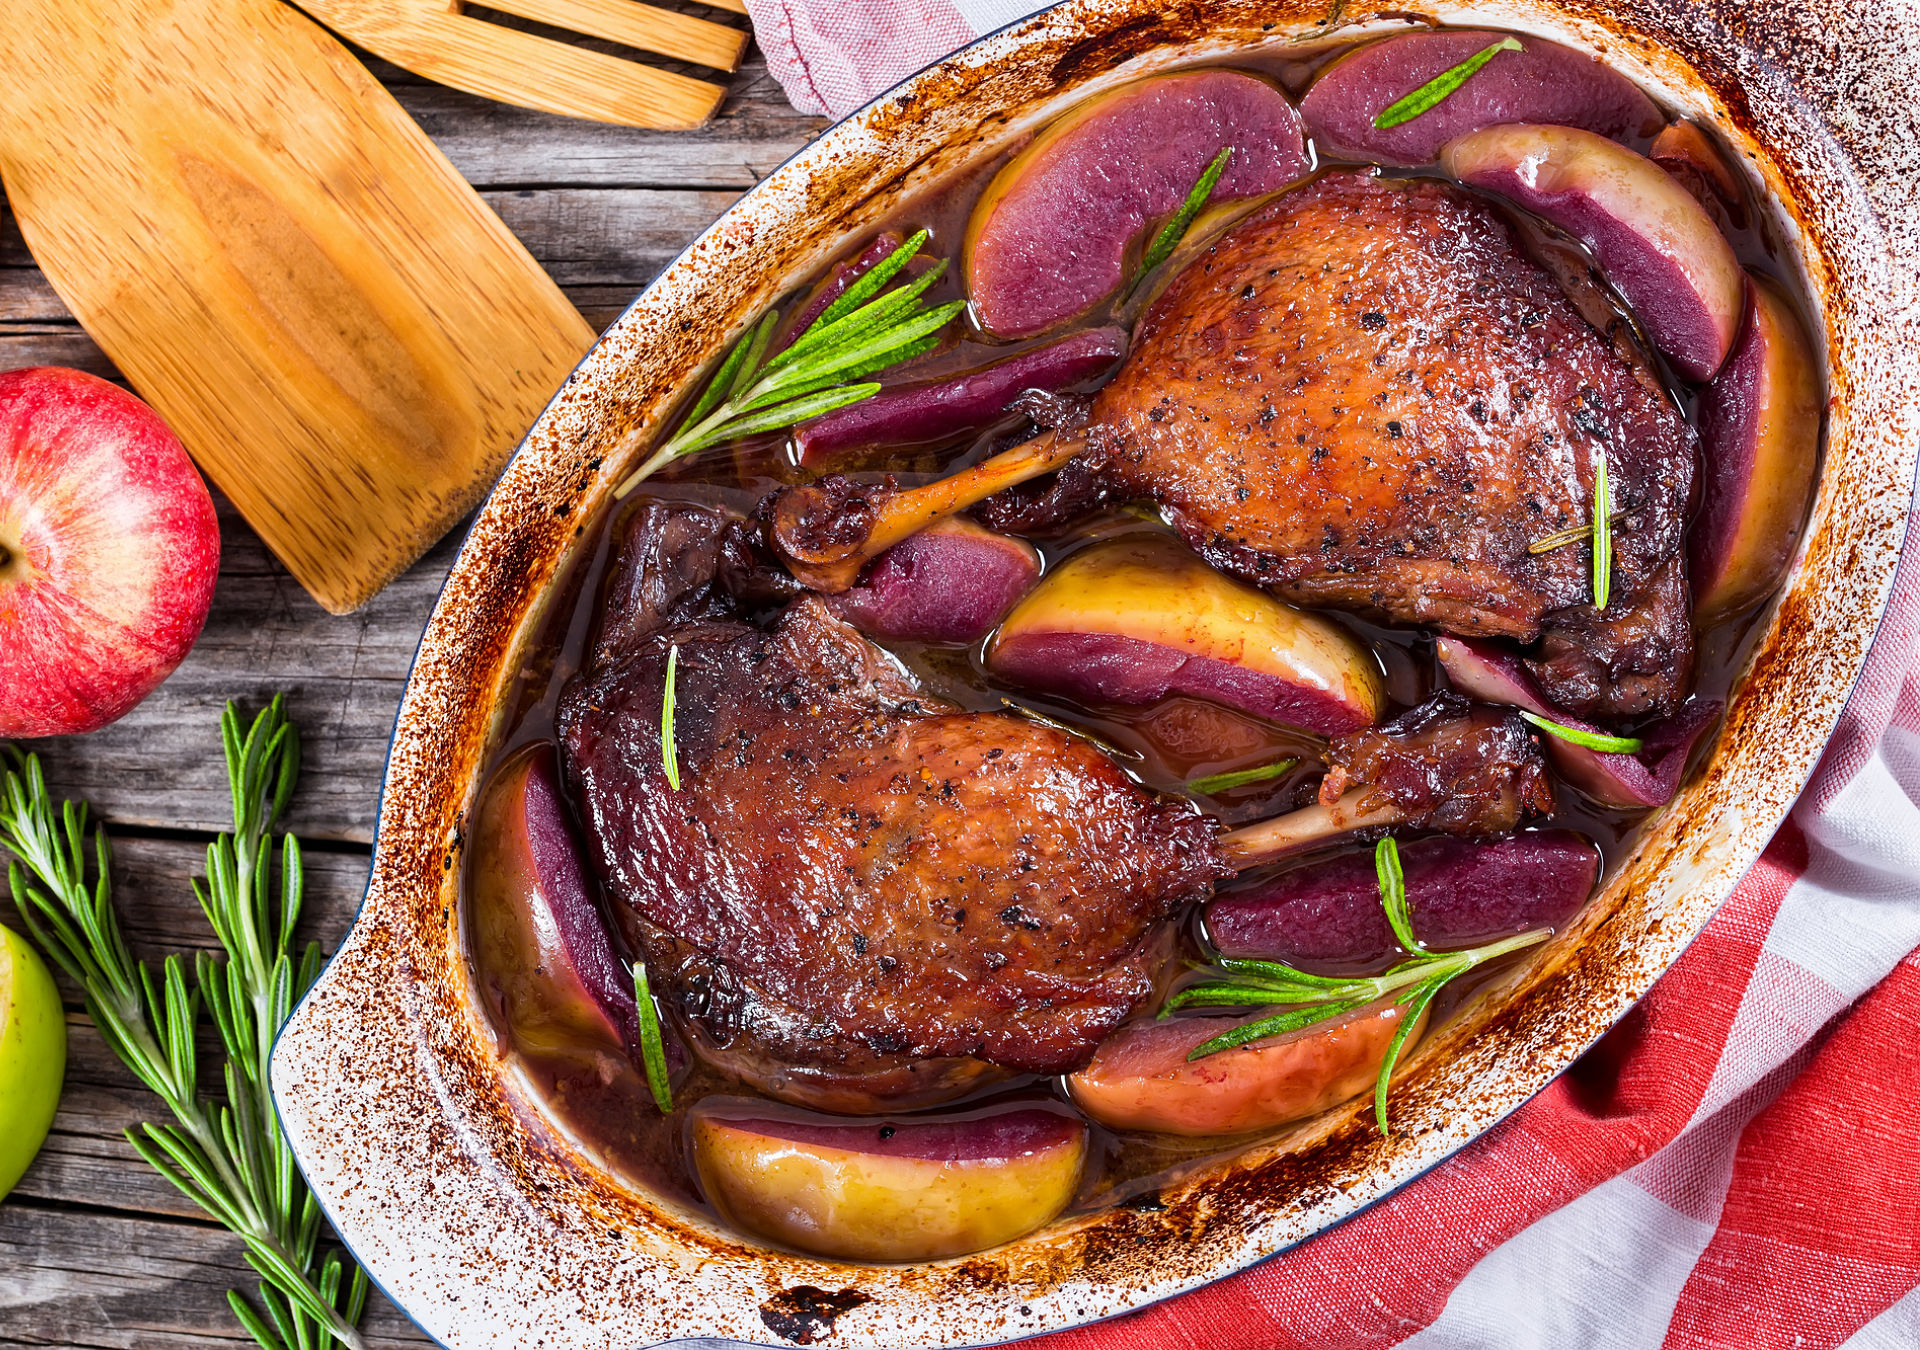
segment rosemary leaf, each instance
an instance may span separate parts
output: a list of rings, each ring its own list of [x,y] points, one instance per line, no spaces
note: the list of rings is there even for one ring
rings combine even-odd
[[[875,295],[900,271],[906,267],[930,238],[930,231],[923,228],[907,239],[884,259],[857,279],[823,311],[811,327],[815,330],[828,325],[863,305],[871,297]]]
[[[1236,1048],[1251,1042],[1289,1033],[1345,1014],[1364,1005],[1365,999],[1316,1005],[1274,1015],[1233,1029],[1203,1043],[1187,1055],[1190,1062],[1226,1050]]]
[[[965,308],[965,302],[956,301],[929,311],[850,335],[845,343],[805,362],[781,366],[756,383],[737,404],[741,412],[751,411],[785,397],[798,386],[816,387],[857,368],[873,369],[870,363],[939,330]]]
[[[944,259],[918,277],[855,311],[829,323],[818,320],[798,339],[775,358],[771,368],[777,369],[804,363],[821,351],[832,349],[897,321],[901,316],[917,311],[916,301],[945,274],[947,263]]]
[[[1189,793],[1200,795],[1213,795],[1253,783],[1266,781],[1281,777],[1298,764],[1298,757],[1290,757],[1252,768],[1218,774],[1189,780],[1185,786]]]
[[[1606,454],[1602,451],[1597,453],[1591,529],[1593,537],[1592,559],[1594,603],[1596,609],[1604,612],[1609,602],[1613,552],[1611,534],[1612,501]]]
[[[1145,277],[1167,260],[1173,252],[1211,196],[1233,153],[1233,147],[1227,146],[1220,150],[1195,182],[1180,207],[1155,236],[1129,286],[1129,291],[1137,287]]]
[[[1376,846],[1375,855],[1377,881],[1384,909],[1395,938],[1406,951],[1417,954],[1425,949],[1412,930],[1403,872],[1396,841],[1390,836],[1382,838]]]
[[[661,717],[661,736],[663,765],[670,789],[677,791],[681,788],[675,733],[675,707],[678,647],[675,643],[670,649],[666,667]]]
[[[1635,754],[1644,748],[1644,740],[1634,737],[1619,737],[1566,726],[1526,710],[1520,710],[1520,716],[1529,723],[1543,731],[1565,741],[1604,753]]]
[[[880,384],[868,382],[850,385],[839,385],[764,409],[742,418],[690,448],[686,453],[728,440],[781,429],[871,397],[881,389]]]
[[[1390,104],[1373,119],[1375,129],[1388,129],[1413,120],[1442,102],[1502,51],[1523,51],[1522,44],[1512,37],[1508,36],[1476,53],[1461,63],[1444,71],[1408,94]]]
[[[1387,1093],[1393,1071],[1412,1031],[1433,1000],[1452,976],[1444,975],[1415,988],[1410,998],[1401,1002],[1403,1009],[1401,1023],[1387,1049],[1376,1079],[1374,1097],[1376,1120],[1383,1136],[1391,1136],[1386,1107]]]
[[[657,1107],[664,1116],[672,1110],[672,1096],[662,1033],[644,962],[635,962],[632,967],[644,1076]]]

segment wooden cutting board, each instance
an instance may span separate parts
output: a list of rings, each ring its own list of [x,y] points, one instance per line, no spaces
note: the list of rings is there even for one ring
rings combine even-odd
[[[278,0],[7,0],[0,43],[0,177],[28,245],[62,299],[300,582],[329,610],[342,614],[362,604],[444,534],[485,492],[533,420],[595,337],[569,301],[384,89],[330,35]]]

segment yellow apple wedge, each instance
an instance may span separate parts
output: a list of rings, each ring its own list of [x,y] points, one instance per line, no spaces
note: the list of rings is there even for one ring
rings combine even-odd
[[[1063,1210],[1076,1191],[1086,1152],[1087,1127],[1065,1111],[1039,1106],[1004,1109],[964,1119],[851,1121],[768,1113],[763,1102],[696,1110],[691,1128],[697,1172],[707,1197],[726,1218],[743,1229],[810,1253],[856,1261],[889,1262],[936,1260],[994,1247],[1039,1228]]]
[[[989,650],[987,663],[997,673],[1022,685],[1085,700],[1139,705],[1185,693],[1329,736],[1373,725],[1383,707],[1383,681],[1376,658],[1342,628],[1220,574],[1168,535],[1144,534],[1102,543],[1076,554],[1029,592],[1003,623]]]

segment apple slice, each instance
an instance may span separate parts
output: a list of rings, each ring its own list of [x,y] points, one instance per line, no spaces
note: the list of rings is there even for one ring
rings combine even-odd
[[[1660,806],[1672,799],[1696,741],[1719,717],[1721,702],[1697,699],[1690,700],[1677,714],[1641,732],[1642,750],[1632,754],[1599,752],[1549,734],[1540,736],[1545,751],[1565,780],[1603,805],[1630,810]],[[1550,706],[1519,658],[1491,644],[1453,637],[1440,637],[1435,647],[1438,660],[1456,689],[1484,702],[1521,708],[1577,731],[1611,734]]]
[[[1730,359],[1702,396],[1699,414],[1704,463],[1702,507],[1690,536],[1690,571],[1699,622],[1710,623],[1751,607],[1775,589],[1798,543],[1814,484],[1824,403],[1820,367],[1806,332],[1786,295],[1769,280],[1753,276],[1747,316]]]
[[[25,1172],[42,1145],[56,1113],[64,1073],[67,1046],[64,1015],[58,990],[44,962],[21,935],[0,925],[0,1199],[5,1197]]]
[[[1009,615],[986,656],[994,672],[1032,688],[1088,700],[1141,705],[1178,693],[1197,696],[1328,736],[1373,725],[1384,703],[1384,680],[1377,660],[1362,644],[1328,620],[1299,611],[1217,572],[1168,535],[1143,533],[1087,547],[1045,578]]]
[[[1662,130],[1649,147],[1648,156],[1678,181],[1709,211],[1720,210],[1734,223],[1744,224],[1745,215],[1739,183],[1726,159],[1700,124],[1684,120],[1674,122]]]
[[[1108,327],[1083,331],[960,375],[882,389],[878,394],[807,423],[795,433],[794,442],[802,465],[812,469],[842,455],[883,446],[909,447],[937,443],[968,432],[982,430],[1004,416],[1014,400],[1027,389],[1062,392],[1110,372],[1126,352],[1127,336],[1124,329]]]
[[[1321,71],[1301,103],[1299,111],[1323,156],[1408,167],[1433,163],[1448,140],[1489,126],[1519,122],[1574,126],[1608,137],[1654,134],[1664,119],[1650,99],[1620,73],[1585,53],[1534,37],[1519,37],[1523,49],[1501,51],[1435,107],[1394,127],[1378,128],[1373,121],[1390,105],[1511,34],[1481,30],[1446,30],[1393,36],[1361,46]]]
[[[1639,316],[1655,346],[1689,379],[1703,382],[1721,368],[1740,325],[1746,287],[1733,251],[1703,206],[1679,183],[1651,160],[1597,134],[1569,127],[1519,124],[1487,128],[1449,143],[1440,154],[1443,168],[1460,181],[1498,193],[1546,218],[1586,244],[1607,279]]]
[[[617,956],[597,906],[558,791],[552,747],[543,743],[508,760],[486,787],[474,820],[469,895],[473,974],[483,1003],[518,1051],[548,1059],[580,1061],[605,1077],[615,1060],[631,1059],[638,1048],[637,1010],[630,974]]]
[[[1062,1109],[1028,1105],[961,1118],[880,1120],[847,1123],[770,1110],[765,1102],[713,1105],[710,1099],[694,1111],[691,1127],[695,1165],[706,1197],[738,1227],[807,1252],[857,1261],[902,1262],[941,1259],[994,1247],[1037,1229],[1062,1211],[1076,1192],[1087,1148],[1087,1126]]]
[[[1529,831],[1491,844],[1438,836],[1399,846],[1409,910],[1416,936],[1436,949],[1462,949],[1539,927],[1558,927],[1585,905],[1599,876],[1600,857],[1593,843],[1570,830]],[[1247,888],[1221,894],[1206,907],[1209,938],[1223,955],[1303,963],[1374,964],[1399,951],[1381,904],[1374,858],[1370,850],[1291,870]]]
[[[968,225],[963,261],[974,319],[983,330],[1004,337],[1033,336],[1083,313],[1122,284],[1129,250],[1151,222],[1172,216],[1223,147],[1235,151],[1211,194],[1214,202],[1253,196],[1283,187],[1312,169],[1298,115],[1275,85],[1242,70],[1208,69],[1151,77],[1086,100],[1053,123],[996,175],[978,201]]]
[[[1023,540],[989,531],[961,517],[949,517],[885,551],[868,566],[852,589],[824,598],[831,609],[867,634],[886,640],[970,644],[985,636],[1040,575],[1039,553]]]
[[[1101,1044],[1089,1066],[1067,1079],[1072,1099],[1087,1115],[1110,1128],[1198,1136],[1236,1134],[1270,1128],[1322,1112],[1371,1088],[1407,1010],[1389,999],[1311,1027],[1189,1061],[1187,1055],[1204,1042],[1254,1018],[1198,1017],[1139,1023],[1123,1028]],[[1406,1043],[1409,1051],[1424,1029],[1425,1011]]]

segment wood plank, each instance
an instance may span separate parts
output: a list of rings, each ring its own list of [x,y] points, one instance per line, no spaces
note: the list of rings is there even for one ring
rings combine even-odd
[[[395,86],[392,92],[475,187],[590,186],[743,190],[760,181],[828,125],[827,119],[796,113],[756,52],[731,81],[731,93],[713,121],[698,134],[642,130],[574,120],[491,102],[438,85]]]
[[[628,287],[636,295],[701,231],[740,197],[731,189],[696,191],[621,188],[615,189],[569,188],[485,192],[481,194],[556,280],[566,287],[589,284]]]
[[[225,1300],[229,1288],[252,1292],[259,1280],[244,1263],[239,1242],[212,1225],[46,1207],[9,1198],[0,1215],[0,1346],[70,1347],[81,1350],[187,1350],[191,1347],[252,1345],[233,1318]],[[362,1326],[373,1347],[416,1347],[432,1343],[375,1291]]]

